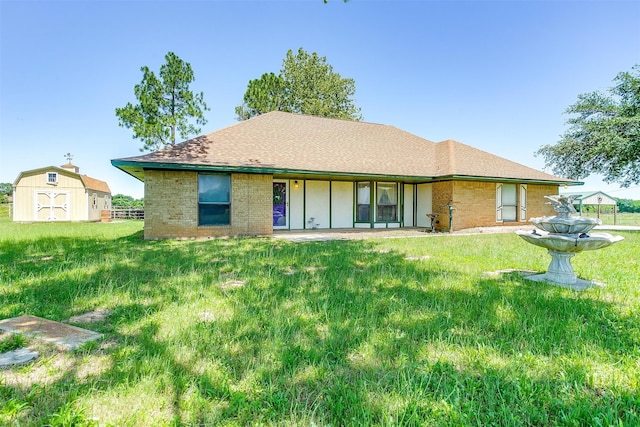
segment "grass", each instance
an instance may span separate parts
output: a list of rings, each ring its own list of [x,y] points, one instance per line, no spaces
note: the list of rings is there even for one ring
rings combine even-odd
[[[627,213],[629,212],[617,213],[614,218],[614,214],[612,212],[601,212],[599,217],[604,225],[610,225],[639,226],[640,224],[640,213]],[[598,218],[598,214],[595,212],[586,212],[582,214],[583,217],[592,218]]]
[[[105,321],[77,325],[103,333],[106,339],[66,353],[28,339],[42,354],[34,364],[0,371],[0,425],[112,425],[116,426],[235,425],[528,426],[640,425],[640,232],[620,232],[626,239],[606,249],[578,254],[572,262],[579,277],[608,284],[581,293],[524,280],[520,273],[485,274],[502,269],[546,271],[550,258],[543,249],[528,244],[513,234],[431,236],[422,238],[294,243],[266,238],[223,239],[204,241],[143,241],[140,222],[97,224],[16,224],[0,221],[0,318],[31,314],[59,321],[97,309],[110,310]]]

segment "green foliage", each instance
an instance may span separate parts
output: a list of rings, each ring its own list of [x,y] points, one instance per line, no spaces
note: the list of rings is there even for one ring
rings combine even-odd
[[[209,109],[204,101],[203,93],[193,93],[189,88],[190,83],[196,80],[190,64],[182,60],[170,51],[165,57],[166,63],[160,67],[159,78],[146,66],[142,67],[143,77],[141,83],[135,86],[134,91],[138,102],[137,106],[129,103],[123,108],[116,108],[116,115],[119,120],[119,126],[133,129],[133,138],[142,140],[144,144],[140,151],[149,150],[156,150],[176,143],[176,132],[183,139],[200,132],[200,128],[196,127],[190,120],[194,118],[196,124],[203,125],[207,122],[203,113]]]
[[[144,199],[135,199],[131,196],[121,194],[117,194],[112,197],[112,207],[117,208],[144,208]]]
[[[619,212],[630,213],[640,213],[640,200],[624,199],[616,199],[618,204],[618,208]]]
[[[13,184],[9,183],[0,183],[0,195],[11,196],[13,193]]]
[[[578,95],[578,101],[567,109],[566,113],[575,115],[566,121],[570,128],[556,145],[544,145],[536,152],[545,158],[546,165],[551,167],[556,174],[575,179],[585,178],[594,173],[603,175],[606,182],[617,182],[626,187],[640,182],[640,65],[635,65],[630,72],[620,72],[615,79],[616,85],[609,89],[609,95],[597,92]]]
[[[279,76],[272,73],[265,73],[258,79],[250,80],[247,90],[244,96],[243,105],[236,107],[236,113],[239,120],[244,120],[271,111],[279,111],[284,108],[285,88],[283,79]]]
[[[0,204],[8,203],[8,197],[12,195],[13,193],[13,185],[10,183],[0,183]]]
[[[98,425],[95,421],[87,419],[84,413],[85,409],[81,407],[78,409],[76,402],[72,401],[66,403],[56,412],[50,416],[47,425],[54,427],[89,427]]]
[[[626,240],[603,250],[580,253],[571,261],[581,277],[608,284],[581,293],[524,280],[522,273],[485,274],[499,269],[546,270],[549,258],[544,249],[527,244],[512,233],[294,243],[281,239],[247,238],[171,241],[145,241],[140,238],[141,222],[62,224],[0,224],[0,275],[3,279],[0,319],[27,313],[60,321],[99,308],[109,311],[106,319],[85,326],[105,336],[94,347],[72,352],[45,349],[32,365],[8,369],[0,387],[0,425],[133,425],[398,426],[640,426],[640,288],[640,233],[623,233]]]
[[[327,63],[326,57],[321,57],[315,52],[310,54],[301,48],[294,54],[291,49],[286,54],[280,74],[266,73],[262,75],[260,79],[251,80],[243,98],[243,105],[236,107],[237,120],[244,120],[269,111],[284,111],[302,114],[351,120],[361,120],[360,108],[356,107],[353,98],[355,91],[355,81],[350,78],[343,78],[340,74],[333,71],[333,67]]]
[[[0,340],[0,354],[3,353],[21,348],[25,346],[27,341],[22,334],[8,334],[6,338]]]

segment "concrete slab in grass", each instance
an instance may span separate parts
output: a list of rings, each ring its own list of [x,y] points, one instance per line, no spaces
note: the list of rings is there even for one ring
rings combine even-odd
[[[101,338],[102,334],[85,329],[69,325],[30,315],[25,315],[0,321],[0,330],[14,333],[18,333],[52,343],[66,350],[73,350],[78,348],[86,342],[95,340]]]
[[[0,368],[4,368],[13,366],[18,365],[22,365],[30,362],[35,359],[39,356],[38,352],[32,350],[28,348],[21,348],[1,354],[0,355]]]

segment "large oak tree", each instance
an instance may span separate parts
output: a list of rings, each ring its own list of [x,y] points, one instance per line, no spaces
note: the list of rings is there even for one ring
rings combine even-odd
[[[544,157],[546,165],[552,167],[553,173],[573,179],[581,179],[593,174],[602,174],[606,182],[616,182],[625,187],[640,182],[640,65],[635,65],[630,72],[621,72],[614,79],[615,85],[608,90],[608,94],[597,92],[578,95],[578,101],[567,109],[566,113],[574,115],[566,121],[569,127],[558,143],[541,147],[536,153]]]
[[[295,53],[291,49],[286,54],[279,76],[272,73],[265,73],[258,79],[251,80],[243,97],[243,104],[235,108],[239,120],[244,120],[260,114],[275,110],[326,117],[338,118],[352,120],[362,120],[360,108],[356,107],[353,97],[355,93],[355,81],[350,78],[344,78],[338,73],[333,71],[333,67],[327,63],[326,57],[322,57],[315,53],[310,54],[301,48]]]
[[[196,79],[190,64],[182,60],[171,51],[165,57],[166,63],[161,66],[158,77],[146,66],[140,67],[143,74],[142,82],[134,87],[135,95],[139,103],[135,105],[128,103],[125,107],[116,109],[116,115],[120,126],[133,129],[133,138],[142,140],[144,145],[141,151],[148,150],[153,151],[176,143],[176,133],[184,140],[191,135],[200,133],[200,128],[195,126],[207,124],[203,112],[209,109],[204,101],[203,93],[193,93],[188,86]]]

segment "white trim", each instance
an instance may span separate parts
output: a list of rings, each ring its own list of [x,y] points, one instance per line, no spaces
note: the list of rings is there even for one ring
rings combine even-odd
[[[519,199],[520,203],[519,210],[519,221],[526,221],[527,219],[527,184],[520,184],[520,190]]]
[[[496,187],[496,222],[503,222],[502,209],[503,208],[502,201],[502,190],[503,184],[497,182]]]
[[[49,185],[57,185],[58,183],[58,173],[56,172],[47,172],[46,175],[46,183]],[[50,181],[49,178],[51,176],[53,177],[53,181]]]
[[[37,214],[44,209],[49,209],[49,216],[43,221],[49,221],[70,220],[70,191],[65,191],[34,190],[34,221],[42,221]],[[64,203],[56,205],[55,200],[58,195],[65,195]],[[39,195],[45,195],[49,198],[47,203],[41,204],[39,201]],[[60,209],[65,213],[65,218],[60,218],[56,216],[56,212]]]

